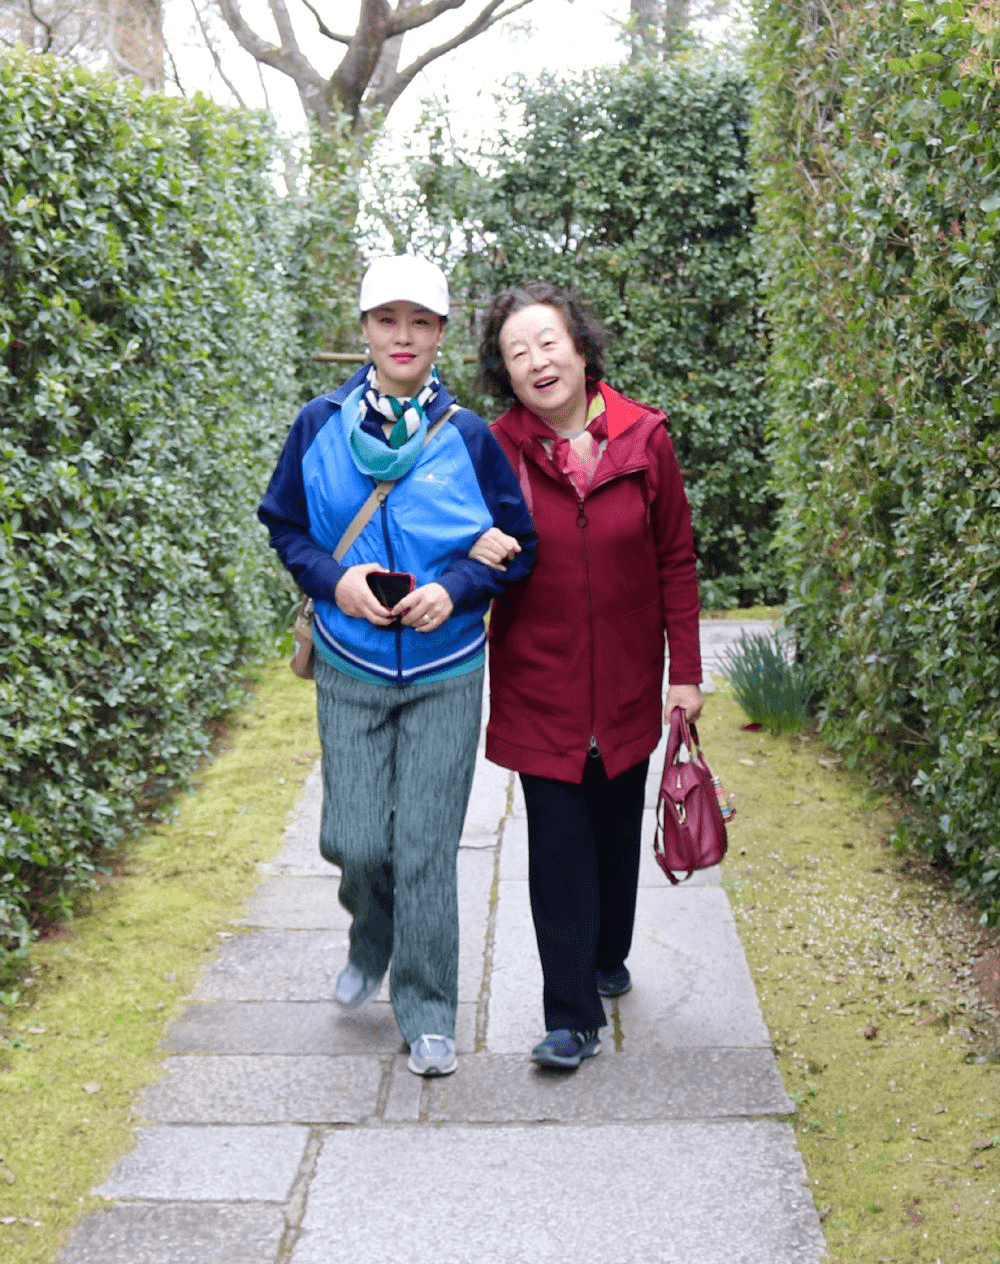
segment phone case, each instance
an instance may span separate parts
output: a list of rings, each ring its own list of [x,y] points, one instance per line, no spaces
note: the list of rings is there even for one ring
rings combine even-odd
[[[370,589],[383,606],[390,609],[414,588],[415,578],[412,574],[401,572],[369,572],[366,578]]]

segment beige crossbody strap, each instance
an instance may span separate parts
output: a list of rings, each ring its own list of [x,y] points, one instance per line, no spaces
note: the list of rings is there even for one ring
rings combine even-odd
[[[358,511],[345,531],[333,554],[334,559],[339,563],[360,534],[377,509],[383,504],[395,484],[395,480],[379,482]],[[446,411],[427,431],[423,446],[427,446],[445,423],[459,410],[459,405],[453,404]]]

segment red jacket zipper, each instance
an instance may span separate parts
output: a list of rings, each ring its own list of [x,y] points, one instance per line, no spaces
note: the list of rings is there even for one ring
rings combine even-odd
[[[578,515],[577,524],[581,531],[581,536],[588,606],[590,667],[590,690],[589,715],[591,732],[588,749],[588,757],[599,758],[600,754],[594,730],[596,707],[595,695],[596,691],[594,649],[595,638],[594,632],[593,604],[586,530],[588,522],[583,498],[578,497]]]

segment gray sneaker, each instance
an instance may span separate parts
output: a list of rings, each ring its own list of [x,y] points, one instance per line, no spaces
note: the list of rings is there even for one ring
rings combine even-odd
[[[357,1009],[380,989],[382,977],[374,978],[365,975],[354,967],[349,960],[338,976],[335,988],[335,1000],[346,1009]]]
[[[409,1070],[415,1074],[427,1077],[447,1075],[455,1071],[457,1064],[454,1039],[432,1034],[424,1034],[410,1045],[410,1055],[407,1065]]]

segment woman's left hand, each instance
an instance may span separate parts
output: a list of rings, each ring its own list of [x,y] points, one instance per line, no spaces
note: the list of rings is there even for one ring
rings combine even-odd
[[[703,709],[704,701],[700,686],[692,684],[669,685],[664,706],[663,719],[665,724],[669,724],[671,712],[676,707],[680,706],[685,712],[688,721],[693,721],[697,719]]]
[[[403,624],[421,632],[428,632],[438,629],[453,611],[453,602],[448,592],[440,583],[432,582],[417,588],[394,606],[391,614],[401,616]]]

